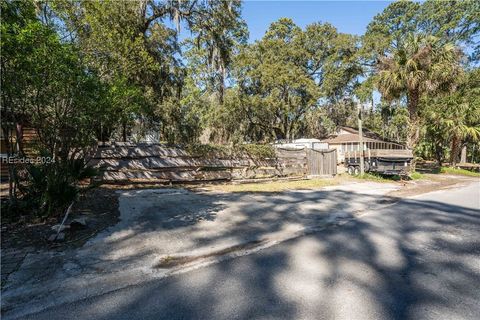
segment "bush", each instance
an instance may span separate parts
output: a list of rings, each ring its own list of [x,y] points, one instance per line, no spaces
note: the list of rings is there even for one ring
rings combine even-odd
[[[211,144],[193,144],[186,147],[187,152],[193,157],[212,158],[225,158],[230,156],[230,150],[227,146]]]
[[[248,156],[255,159],[274,158],[275,156],[275,152],[274,147],[270,145],[254,144],[242,144],[231,146],[220,145],[210,144],[193,144],[186,147],[187,152],[193,157],[216,158],[224,158],[239,157]]]
[[[240,145],[237,147],[239,152],[242,153],[246,154],[251,157],[255,159],[275,158],[276,154],[275,155],[275,150],[273,146],[268,144],[243,144],[245,145]]]
[[[30,165],[26,169],[26,175],[19,184],[19,189],[22,195],[19,205],[31,208],[35,210],[36,215],[43,216],[52,216],[60,214],[67,208],[70,203],[76,199],[81,190],[78,184],[82,180],[95,176],[98,173],[93,168],[85,166],[83,159],[74,159],[60,162]]]

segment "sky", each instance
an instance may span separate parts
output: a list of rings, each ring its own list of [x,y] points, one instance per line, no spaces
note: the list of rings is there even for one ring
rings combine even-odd
[[[366,31],[366,28],[374,16],[382,12],[392,1],[282,1],[278,0],[262,1],[247,0],[243,2],[242,15],[248,26],[249,32],[249,42],[253,42],[262,38],[271,23],[276,21],[280,18],[285,17],[291,18],[297,25],[303,28],[307,25],[316,22],[328,22],[337,28],[340,32],[361,35]],[[374,93],[375,104],[379,101],[380,97],[378,93]]]
[[[282,17],[289,17],[299,26],[303,28],[307,25],[316,22],[328,22],[335,26],[340,32],[360,35],[364,33],[368,24],[376,14],[381,13],[386,6],[391,2],[387,1],[281,1],[277,0],[265,1],[259,1],[247,0],[243,4],[242,16],[248,25],[250,34],[249,43],[261,39],[271,23],[276,21]]]

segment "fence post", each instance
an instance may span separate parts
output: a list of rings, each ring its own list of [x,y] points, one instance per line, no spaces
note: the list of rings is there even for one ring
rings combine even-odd
[[[304,175],[305,177],[308,176],[308,173],[310,169],[309,159],[309,155],[308,148],[305,147],[304,149],[305,151],[305,171]]]

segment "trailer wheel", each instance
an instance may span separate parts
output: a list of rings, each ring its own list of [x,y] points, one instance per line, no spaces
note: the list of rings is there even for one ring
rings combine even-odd
[[[370,163],[366,161],[364,164],[364,168],[365,172],[369,172],[370,170]]]
[[[360,170],[359,167],[355,167],[354,170],[354,175],[359,175],[360,174]]]
[[[348,174],[350,175],[354,175],[354,167],[352,166],[348,166],[347,171]]]

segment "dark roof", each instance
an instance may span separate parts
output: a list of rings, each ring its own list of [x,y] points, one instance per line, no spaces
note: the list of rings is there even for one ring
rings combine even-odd
[[[366,137],[373,139],[379,140],[381,141],[385,141],[381,136],[376,133],[369,130],[365,128],[363,128],[363,136]],[[349,132],[353,134],[357,134],[358,136],[358,129],[352,127],[342,126],[338,128],[343,130]],[[333,137],[336,136],[335,134]]]

